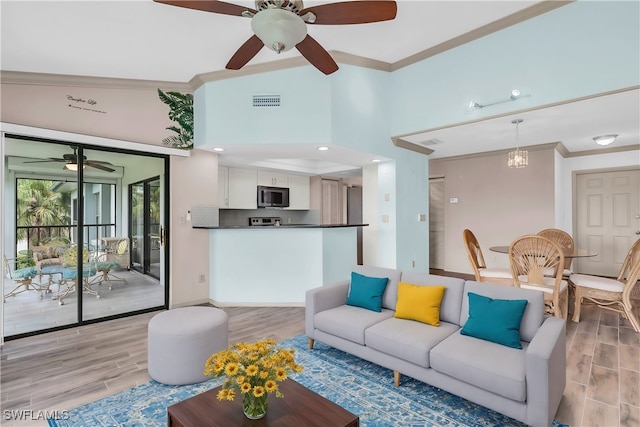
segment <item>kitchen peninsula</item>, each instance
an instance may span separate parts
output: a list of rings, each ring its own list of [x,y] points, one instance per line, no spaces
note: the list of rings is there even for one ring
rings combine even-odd
[[[348,279],[357,259],[357,229],[369,224],[327,225],[288,225],[259,227],[245,226],[193,227],[209,230],[210,267],[209,298],[221,306],[253,306],[264,305],[303,306],[306,290]]]

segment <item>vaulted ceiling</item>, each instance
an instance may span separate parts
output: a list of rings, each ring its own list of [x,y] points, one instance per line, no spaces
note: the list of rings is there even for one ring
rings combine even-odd
[[[265,48],[240,72],[224,70],[225,64],[242,43],[252,35],[249,19],[186,9],[157,3],[151,0],[13,1],[2,0],[1,5],[2,122],[12,123],[157,145],[170,134],[165,128],[173,124],[167,117],[168,108],[158,100],[156,89],[189,91],[208,78],[225,78],[289,62],[304,61],[295,49],[279,55]],[[568,2],[504,1],[412,1],[400,0],[395,21],[355,25],[308,25],[308,32],[336,58],[360,59],[379,68],[390,71],[564,5]],[[611,117],[611,127],[633,136],[621,143],[638,144],[638,90],[610,98],[592,99],[562,107],[528,112],[527,120],[545,130],[543,142],[562,142],[571,152],[573,139],[590,139],[601,130],[590,127],[592,114],[599,111],[600,125]],[[411,143],[429,145],[435,140],[444,142],[431,157],[435,158],[468,154],[469,144],[458,143],[480,132],[497,135],[489,121],[425,131],[402,137]],[[563,119],[569,107],[581,112],[570,116],[586,118],[580,124]],[[503,149],[499,142],[486,140],[485,151]],[[305,7],[333,2],[307,0]],[[255,8],[254,2],[234,1],[239,5]]]

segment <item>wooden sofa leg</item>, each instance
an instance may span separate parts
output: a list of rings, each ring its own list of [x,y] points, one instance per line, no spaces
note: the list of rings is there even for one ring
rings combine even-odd
[[[399,388],[400,382],[401,373],[398,371],[394,371],[394,386]]]
[[[314,345],[314,339],[312,338],[308,338],[308,345],[309,349],[313,349]]]

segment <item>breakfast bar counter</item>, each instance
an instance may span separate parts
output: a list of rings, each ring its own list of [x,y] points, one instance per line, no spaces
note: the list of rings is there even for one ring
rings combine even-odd
[[[307,290],[349,279],[353,266],[357,264],[357,229],[367,224],[348,225],[292,225],[253,227],[248,226],[228,227],[199,227],[210,229],[209,245],[210,266],[209,299],[221,306],[281,305],[286,306],[303,306]]]

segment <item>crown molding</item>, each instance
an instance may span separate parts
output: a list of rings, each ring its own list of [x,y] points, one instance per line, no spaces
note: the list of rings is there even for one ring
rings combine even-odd
[[[428,155],[433,154],[434,150],[428,148],[405,140],[396,136],[395,138],[391,138],[393,144],[397,147],[405,149],[416,152],[421,154]]]
[[[171,90],[185,92],[191,92],[208,82],[240,77],[310,65],[304,57],[297,57],[277,60],[264,63],[248,65],[239,70],[221,70],[196,75],[187,82],[175,82],[87,76],[81,76],[0,70],[0,83],[4,84],[103,88],[114,89],[147,90],[161,88],[166,91]],[[438,45],[415,54],[394,63],[389,63],[339,51],[328,51],[333,59],[339,63],[382,71],[391,72],[418,62],[490,34],[574,2],[575,0],[544,0],[520,11],[459,36]]]
[[[578,0],[546,0],[535,4],[527,8],[485,25],[425,50],[398,61],[392,64],[391,72],[421,61],[478,39],[485,36],[507,28],[561,7],[574,2]]]
[[[194,90],[204,84],[210,82],[264,73],[298,67],[312,65],[302,56],[278,60],[257,64],[251,64],[245,66],[239,70],[221,70],[197,75],[189,81],[189,84]],[[382,71],[391,72],[392,64],[385,62],[351,54],[339,51],[329,51],[329,53],[336,63],[341,64],[350,65]]]
[[[192,88],[186,83],[148,80],[127,79],[103,77],[81,76],[56,74],[10,71],[1,70],[0,73],[0,84],[46,86],[82,87],[135,90],[157,90],[160,86],[164,90],[170,90],[191,92]]]
[[[430,163],[434,162],[435,163],[441,162],[484,157],[488,156],[503,155],[508,153],[514,149],[512,147],[507,149],[496,150],[467,154],[463,155],[446,157],[433,159],[429,159]],[[529,151],[539,151],[553,149],[558,149],[558,145],[561,145],[561,143],[555,142],[537,145],[527,146],[522,146],[519,148]]]
[[[586,150],[573,152],[559,153],[565,158],[581,157],[586,156],[607,154],[623,152],[632,151],[640,151],[640,144],[636,144],[634,145],[630,145],[614,147],[602,148],[595,148],[591,150]]]

